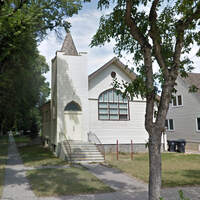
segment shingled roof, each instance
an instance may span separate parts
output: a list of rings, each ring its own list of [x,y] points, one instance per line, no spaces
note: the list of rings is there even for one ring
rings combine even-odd
[[[200,89],[200,73],[188,73],[188,77],[185,79],[183,80],[186,80],[190,85],[194,85],[198,88]],[[199,91],[200,93],[200,90]]]
[[[68,32],[63,43],[61,50],[63,52],[67,55],[78,56],[78,52],[77,51],[71,35],[70,32]]]

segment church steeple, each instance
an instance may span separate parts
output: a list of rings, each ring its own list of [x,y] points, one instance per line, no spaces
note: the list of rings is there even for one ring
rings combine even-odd
[[[68,32],[63,43],[61,50],[63,52],[67,55],[78,56],[78,52],[77,51],[71,35],[70,32]]]

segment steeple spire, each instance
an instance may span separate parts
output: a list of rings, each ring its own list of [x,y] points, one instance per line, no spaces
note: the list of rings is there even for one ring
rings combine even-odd
[[[78,52],[77,51],[71,35],[70,32],[67,32],[67,34],[63,43],[61,50],[63,52],[67,55],[78,56]]]

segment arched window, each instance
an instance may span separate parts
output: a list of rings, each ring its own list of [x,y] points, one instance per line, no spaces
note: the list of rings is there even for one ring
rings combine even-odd
[[[66,105],[64,109],[64,111],[81,111],[81,108],[79,104],[74,101],[72,101]]]
[[[117,94],[117,91],[113,89],[109,89],[111,90],[104,91],[104,92],[100,94],[98,101],[98,116],[99,120],[129,120],[129,102],[127,98],[123,98],[122,95],[123,94]]]

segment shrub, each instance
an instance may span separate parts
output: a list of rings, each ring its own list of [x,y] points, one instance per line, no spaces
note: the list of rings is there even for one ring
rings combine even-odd
[[[39,128],[37,123],[35,119],[33,119],[31,125],[31,130],[29,131],[31,131],[30,135],[31,139],[33,139],[37,137],[39,132]]]

